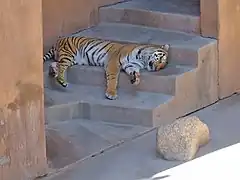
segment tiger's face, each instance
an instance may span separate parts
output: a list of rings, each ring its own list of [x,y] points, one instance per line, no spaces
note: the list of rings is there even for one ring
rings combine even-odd
[[[168,62],[168,55],[169,47],[171,47],[168,44],[160,46],[160,48],[154,48],[152,52],[149,55],[148,61],[147,64],[147,70],[150,71],[158,71],[166,66]]]

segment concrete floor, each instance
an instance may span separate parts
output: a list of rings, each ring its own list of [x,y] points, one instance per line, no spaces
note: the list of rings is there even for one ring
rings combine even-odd
[[[155,174],[180,164],[182,162],[166,161],[162,160],[156,157],[155,150],[155,130],[136,137],[126,141],[118,146],[107,150],[100,154],[90,158],[87,158],[83,161],[76,162],[75,164],[68,167],[58,173],[44,179],[45,180],[80,180],[134,180],[151,177]],[[201,120],[208,124],[211,132],[211,140],[207,146],[201,148],[197,155],[198,157],[225,147],[238,143],[240,140],[240,130],[239,132],[240,122],[239,118],[240,114],[240,95],[235,95],[227,99],[221,101],[216,104],[199,111],[193,114],[200,117]],[[100,128],[105,128],[103,132],[107,132],[107,126]],[[112,126],[110,130],[114,132],[114,128]],[[109,132],[109,139],[112,135]],[[87,142],[83,145],[88,146]],[[105,133],[105,139],[108,133]],[[92,126],[88,125],[89,129]],[[122,133],[118,131],[119,135]],[[94,128],[97,129],[96,125]]]

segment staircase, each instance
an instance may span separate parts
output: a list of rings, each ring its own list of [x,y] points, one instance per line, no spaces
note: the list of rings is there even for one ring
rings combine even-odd
[[[171,0],[133,0],[112,5],[105,7],[99,8],[99,25],[79,32],[73,35],[83,35],[117,41],[126,42],[158,44],[169,43],[171,47],[170,51],[169,64],[166,68],[159,72],[143,72],[140,85],[136,87],[131,85],[126,75],[121,72],[119,87],[119,96],[117,100],[107,100],[104,96],[105,82],[103,69],[99,67],[88,67],[74,66],[68,72],[67,77],[70,84],[69,89],[63,89],[50,79],[45,71],[45,118],[47,123],[72,119],[87,119],[101,121],[146,126],[156,126],[170,122],[178,117],[191,112],[217,101],[217,40],[200,37],[199,12],[199,3],[191,1]]]

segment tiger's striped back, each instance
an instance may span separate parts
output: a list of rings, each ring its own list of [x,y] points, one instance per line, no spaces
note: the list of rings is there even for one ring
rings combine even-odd
[[[110,41],[103,40],[95,38],[83,37],[76,37],[72,36],[74,37],[67,37],[59,40],[56,44],[56,50],[58,58],[56,58],[59,63],[74,65],[75,64],[94,66],[103,66],[107,62],[108,58],[112,53],[116,51],[120,51],[120,48],[125,45],[123,45]]]

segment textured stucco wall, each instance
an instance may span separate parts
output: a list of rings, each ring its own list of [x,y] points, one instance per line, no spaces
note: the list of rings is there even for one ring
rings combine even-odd
[[[55,41],[57,37],[78,31],[78,30],[86,28],[92,26],[98,22],[98,7],[122,1],[123,0],[61,0],[61,2],[58,0],[43,0],[43,25],[44,43],[44,47],[48,48]]]
[[[236,92],[240,92],[240,59],[240,0],[233,0],[229,1],[223,0],[201,0],[201,32],[203,36],[208,37],[214,37],[218,39],[218,58],[219,62],[218,69],[219,93],[219,97],[222,98],[229,96]]]
[[[9,0],[0,2],[0,52],[1,56],[0,65],[2,67],[0,73],[0,80],[1,84],[0,89],[0,180],[24,180],[44,173],[46,166],[45,143],[43,109],[43,87],[42,64],[42,23],[41,0]]]
[[[220,0],[201,0],[200,6],[201,16],[201,22],[200,20],[201,26],[201,34],[206,37],[210,37],[217,38],[218,34],[218,1]]]
[[[219,32],[218,36],[219,42],[218,47],[219,45],[219,96],[222,98],[230,95],[235,92],[240,90],[240,0],[233,0],[229,1],[225,0],[219,0],[218,4],[219,20]]]

